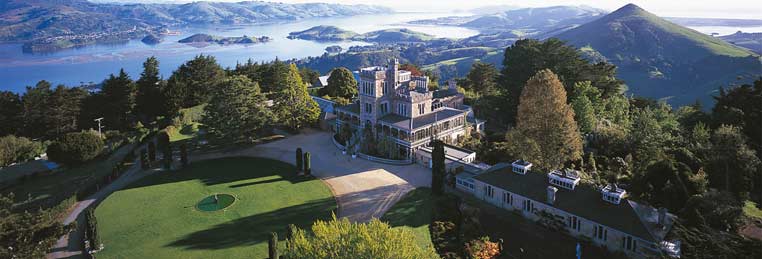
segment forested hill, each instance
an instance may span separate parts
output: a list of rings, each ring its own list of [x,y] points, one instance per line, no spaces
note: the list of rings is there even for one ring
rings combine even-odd
[[[746,49],[738,47],[721,40],[673,23],[652,14],[633,4],[629,4],[610,14],[599,19],[562,33],[556,36],[580,48],[598,52],[619,67],[619,77],[626,81],[630,91],[636,95],[667,99],[674,104],[686,104],[699,100],[711,103],[711,97],[720,86],[736,83],[738,79],[751,81],[762,73],[762,62],[756,54]]]
[[[116,4],[94,3],[83,0],[2,0],[0,4],[0,41],[25,41],[64,35],[94,33],[98,32],[109,33],[159,26],[205,24],[242,24],[297,20],[315,17],[328,17],[386,13],[393,12],[390,8],[366,5],[351,5],[316,3],[293,4],[253,1],[233,3],[227,2],[195,2],[184,4]]]

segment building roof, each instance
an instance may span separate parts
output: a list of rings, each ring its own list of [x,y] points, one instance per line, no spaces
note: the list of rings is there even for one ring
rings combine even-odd
[[[327,76],[322,76],[318,77],[319,81],[321,87],[325,87],[328,86],[328,81],[327,81],[329,77],[329,75],[325,75]]]
[[[353,103],[348,105],[340,106],[335,106],[335,109],[347,112],[350,112],[355,114],[358,115],[360,114],[360,107],[359,103],[355,102]]]
[[[451,145],[445,143],[444,147],[446,159],[447,158],[454,161],[462,161],[466,158],[472,155],[475,155],[476,152]],[[431,147],[424,146],[420,148],[423,151],[430,154],[433,152]]]
[[[329,113],[334,113],[335,102],[319,97],[315,96],[311,96],[314,101],[318,104],[322,112]]]
[[[413,129],[422,128],[432,124],[436,121],[443,121],[451,118],[457,116],[463,116],[466,112],[461,110],[449,108],[444,108],[434,112],[417,117],[413,119]],[[388,114],[378,120],[386,123],[394,125],[396,127],[403,129],[410,130],[410,118],[396,114],[392,113],[393,114]],[[358,108],[359,111],[359,105]]]
[[[663,228],[658,225],[656,210],[652,207],[627,200],[618,204],[614,204],[604,201],[600,192],[590,185],[581,185],[573,190],[560,188],[556,194],[556,199],[552,206],[563,211],[629,234],[648,241],[657,243],[664,239],[673,222],[672,216],[668,217],[667,227]],[[530,172],[525,175],[516,174],[511,171],[511,164],[501,163],[472,178],[531,199],[537,202],[546,203],[547,199],[546,189],[549,185],[547,175],[542,173]]]

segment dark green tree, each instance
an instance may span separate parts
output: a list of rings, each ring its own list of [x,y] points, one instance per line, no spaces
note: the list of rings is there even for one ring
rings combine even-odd
[[[140,77],[136,82],[137,87],[136,104],[136,111],[147,119],[147,121],[152,121],[157,116],[166,115],[164,108],[163,102],[162,87],[164,83],[160,77],[159,70],[159,61],[154,56],[147,58],[143,65],[143,71]]]
[[[445,156],[444,143],[439,140],[435,140],[431,142],[432,148],[432,184],[431,182],[432,190],[432,194],[438,195],[442,195],[445,191],[443,189],[446,171],[445,164]]]
[[[21,98],[18,94],[8,91],[0,91],[0,136],[4,136],[8,135],[21,133],[23,124],[23,119],[24,107]]]
[[[712,137],[712,147],[710,153],[710,160],[707,169],[709,176],[711,186],[730,192],[740,199],[748,199],[750,192],[754,187],[754,177],[762,165],[754,150],[748,147],[746,137],[741,132],[740,128],[733,126],[723,125],[715,131]]]
[[[297,171],[300,171],[302,169],[303,165],[303,155],[302,150],[301,148],[297,148],[296,151],[296,165]]]
[[[48,112],[51,102],[51,98],[53,94],[50,83],[44,80],[39,82],[33,87],[26,87],[26,91],[22,98],[24,112],[23,113],[23,135],[33,138],[39,138],[45,136],[50,129]]]
[[[97,221],[94,208],[88,208],[85,214],[86,227],[85,228],[85,234],[90,244],[90,248],[93,250],[99,249],[100,243],[97,227]]]
[[[104,100],[104,105],[101,109],[105,122],[107,122],[111,129],[123,130],[129,128],[132,118],[135,101],[136,88],[134,83],[124,70],[121,69],[118,76],[112,74],[103,82],[101,90]]]
[[[272,232],[269,234],[268,245],[268,253],[269,259],[278,259],[280,258],[278,252],[278,237],[276,232]]]
[[[518,103],[525,83],[540,70],[549,69],[558,75],[559,79],[565,84],[565,90],[573,94],[573,86],[577,83],[583,81],[591,81],[592,85],[600,90],[604,98],[615,95],[621,92],[623,84],[620,80],[616,79],[616,67],[610,64],[604,63],[592,64],[583,58],[577,49],[558,39],[552,38],[544,41],[532,39],[526,39],[517,41],[505,50],[503,65],[498,85],[502,102],[496,102],[499,106],[502,116],[488,119],[501,124],[508,123],[513,123],[517,112]]]
[[[216,88],[226,77],[225,72],[213,56],[198,55],[193,59],[180,66],[170,77],[164,91],[165,107],[170,115],[174,114],[180,109],[195,106],[210,101],[212,90]]]
[[[265,126],[272,124],[273,119],[272,114],[267,106],[265,97],[260,91],[258,84],[243,76],[233,76],[221,82],[213,92],[212,98],[208,105],[204,108],[205,112],[202,122],[210,128],[210,132],[225,138],[236,140],[244,139],[244,140],[256,137]]]
[[[748,139],[748,145],[756,151],[758,157],[762,158],[762,104],[762,78],[760,78],[752,84],[747,84],[737,87],[726,89],[724,88],[720,89],[720,94],[715,98],[717,102],[712,111],[712,117],[714,117],[715,125],[722,125],[722,124],[739,126]]]
[[[173,160],[172,153],[172,148],[170,144],[168,144],[162,149],[163,151],[163,155],[164,169],[168,169],[167,170],[171,169],[171,165]]]
[[[466,81],[465,88],[474,92],[479,95],[483,95],[492,94],[497,88],[497,81],[499,74],[499,72],[493,64],[478,61],[473,63],[469,72],[466,76]]]
[[[51,105],[48,110],[47,116],[49,120],[49,125],[50,129],[47,135],[52,136],[57,136],[64,133],[78,130],[80,128],[78,125],[78,120],[81,111],[83,100],[89,95],[88,91],[82,88],[78,87],[69,88],[59,84],[55,89],[50,99],[50,103]]]
[[[331,97],[351,98],[357,95],[357,83],[352,72],[346,68],[340,67],[332,70],[328,79],[328,84],[325,88],[321,89],[320,95],[327,95]]]

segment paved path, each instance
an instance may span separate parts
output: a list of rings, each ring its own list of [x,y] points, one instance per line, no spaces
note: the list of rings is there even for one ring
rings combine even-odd
[[[295,164],[295,149],[301,147],[304,152],[311,152],[312,173],[324,181],[332,190],[338,202],[339,208],[338,216],[348,218],[353,221],[365,222],[374,217],[379,218],[406,193],[417,187],[430,186],[431,178],[430,170],[418,165],[399,166],[382,164],[365,160],[359,158],[353,159],[348,155],[342,155],[331,140],[333,134],[326,132],[309,131],[276,141],[246,149],[220,153],[191,155],[191,161],[197,161],[225,157],[244,156],[265,157]]]

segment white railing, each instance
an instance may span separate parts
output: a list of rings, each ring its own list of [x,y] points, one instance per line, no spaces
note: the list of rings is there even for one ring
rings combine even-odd
[[[413,163],[411,159],[399,160],[386,159],[373,156],[361,153],[358,152],[358,156],[364,159],[375,162],[393,165],[408,165]]]

